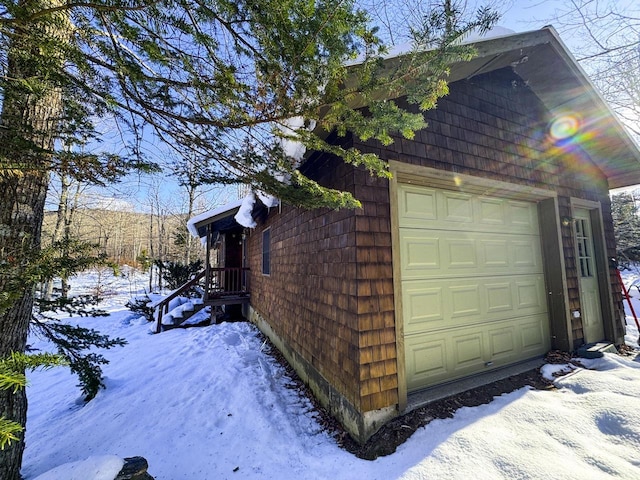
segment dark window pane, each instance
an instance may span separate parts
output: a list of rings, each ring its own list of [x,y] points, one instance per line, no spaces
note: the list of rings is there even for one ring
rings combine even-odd
[[[266,275],[270,275],[270,229],[263,231],[262,246],[262,273]]]

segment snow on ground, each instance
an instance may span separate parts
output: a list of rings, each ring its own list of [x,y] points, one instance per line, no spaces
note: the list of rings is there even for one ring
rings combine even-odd
[[[111,362],[104,367],[107,388],[88,404],[82,404],[76,378],[63,368],[31,373],[28,390],[29,408],[23,475],[29,480],[50,471],[39,480],[100,479],[117,464],[117,457],[144,456],[149,462],[149,473],[158,480],[259,479],[440,479],[444,478],[503,479],[638,479],[640,475],[640,363],[632,358],[608,354],[602,359],[585,361],[586,369],[579,368],[556,381],[557,391],[522,389],[500,397],[486,405],[458,410],[453,418],[434,421],[419,430],[392,455],[366,462],[340,449],[315,421],[310,403],[293,389],[283,369],[264,353],[263,340],[249,323],[228,323],[209,327],[150,334],[149,324],[122,307],[129,295],[141,293],[146,282],[136,276],[119,280],[124,295],[111,294],[108,304],[112,316],[104,318],[75,319],[82,325],[128,339],[128,346],[104,352]],[[80,278],[79,283],[90,289],[95,276]],[[33,347],[48,348],[42,340],[31,338]],[[88,478],[86,472],[99,472]]]

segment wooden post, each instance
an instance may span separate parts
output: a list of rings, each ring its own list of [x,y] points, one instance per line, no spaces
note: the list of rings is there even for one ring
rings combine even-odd
[[[211,262],[210,258],[212,245],[211,244],[213,240],[212,235],[212,225],[211,223],[207,225],[206,242],[206,247],[205,270],[205,281],[204,296],[203,300],[205,303],[208,299],[211,282]]]
[[[158,311],[158,317],[157,322],[156,333],[160,333],[162,330],[162,319],[163,315],[164,305],[160,305],[160,307]]]

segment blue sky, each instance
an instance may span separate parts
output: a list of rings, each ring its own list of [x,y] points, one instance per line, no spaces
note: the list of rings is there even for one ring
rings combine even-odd
[[[554,24],[554,16],[560,15],[569,8],[570,3],[566,0],[495,0],[479,1],[469,0],[466,7],[471,11],[475,5],[490,5],[503,15],[497,25],[519,32],[539,29],[546,25]],[[174,211],[181,211],[181,200],[185,194],[170,175],[163,174],[151,180],[145,177],[132,176],[109,191],[98,191],[97,194],[115,198],[117,204],[121,205],[124,201],[133,211],[149,211],[150,197],[156,191],[162,198],[166,209]],[[210,192],[201,204],[211,204],[209,208],[213,208],[221,202],[233,201],[236,197],[238,189],[234,187],[221,192]],[[582,46],[579,39],[573,35],[571,31],[565,31],[558,25],[554,25],[560,32],[562,40],[574,54]],[[157,144],[149,146],[158,158],[162,157],[161,152],[165,148]],[[633,5],[635,0],[617,0],[617,4],[622,5],[626,4]]]
[[[180,197],[185,195],[172,177],[167,174],[162,174],[158,178],[150,179],[144,176],[133,175],[107,192],[97,188],[94,196],[104,196],[113,198],[111,203],[115,206],[130,205],[130,209],[137,211],[149,211],[150,196],[154,196],[154,190],[158,190],[164,200],[166,208],[172,210],[180,207]],[[503,13],[503,17],[498,24],[518,32],[536,29],[546,25],[545,19],[553,14],[555,1],[540,2],[539,0],[512,0],[508,1],[495,1],[495,8]],[[231,201],[235,199],[237,189],[231,188],[218,195],[213,194],[209,195],[211,206],[220,201]],[[164,147],[158,143],[148,145],[151,154],[161,158]],[[532,17],[534,12],[543,19],[534,22]],[[101,201],[100,204],[109,204],[109,201]],[[473,2],[469,2],[469,6],[472,6]]]

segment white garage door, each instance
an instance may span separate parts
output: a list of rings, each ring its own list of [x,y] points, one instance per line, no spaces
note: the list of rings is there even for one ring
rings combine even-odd
[[[549,327],[536,203],[399,184],[399,223],[405,362],[408,390],[412,391],[531,358],[545,353],[550,347]]]

